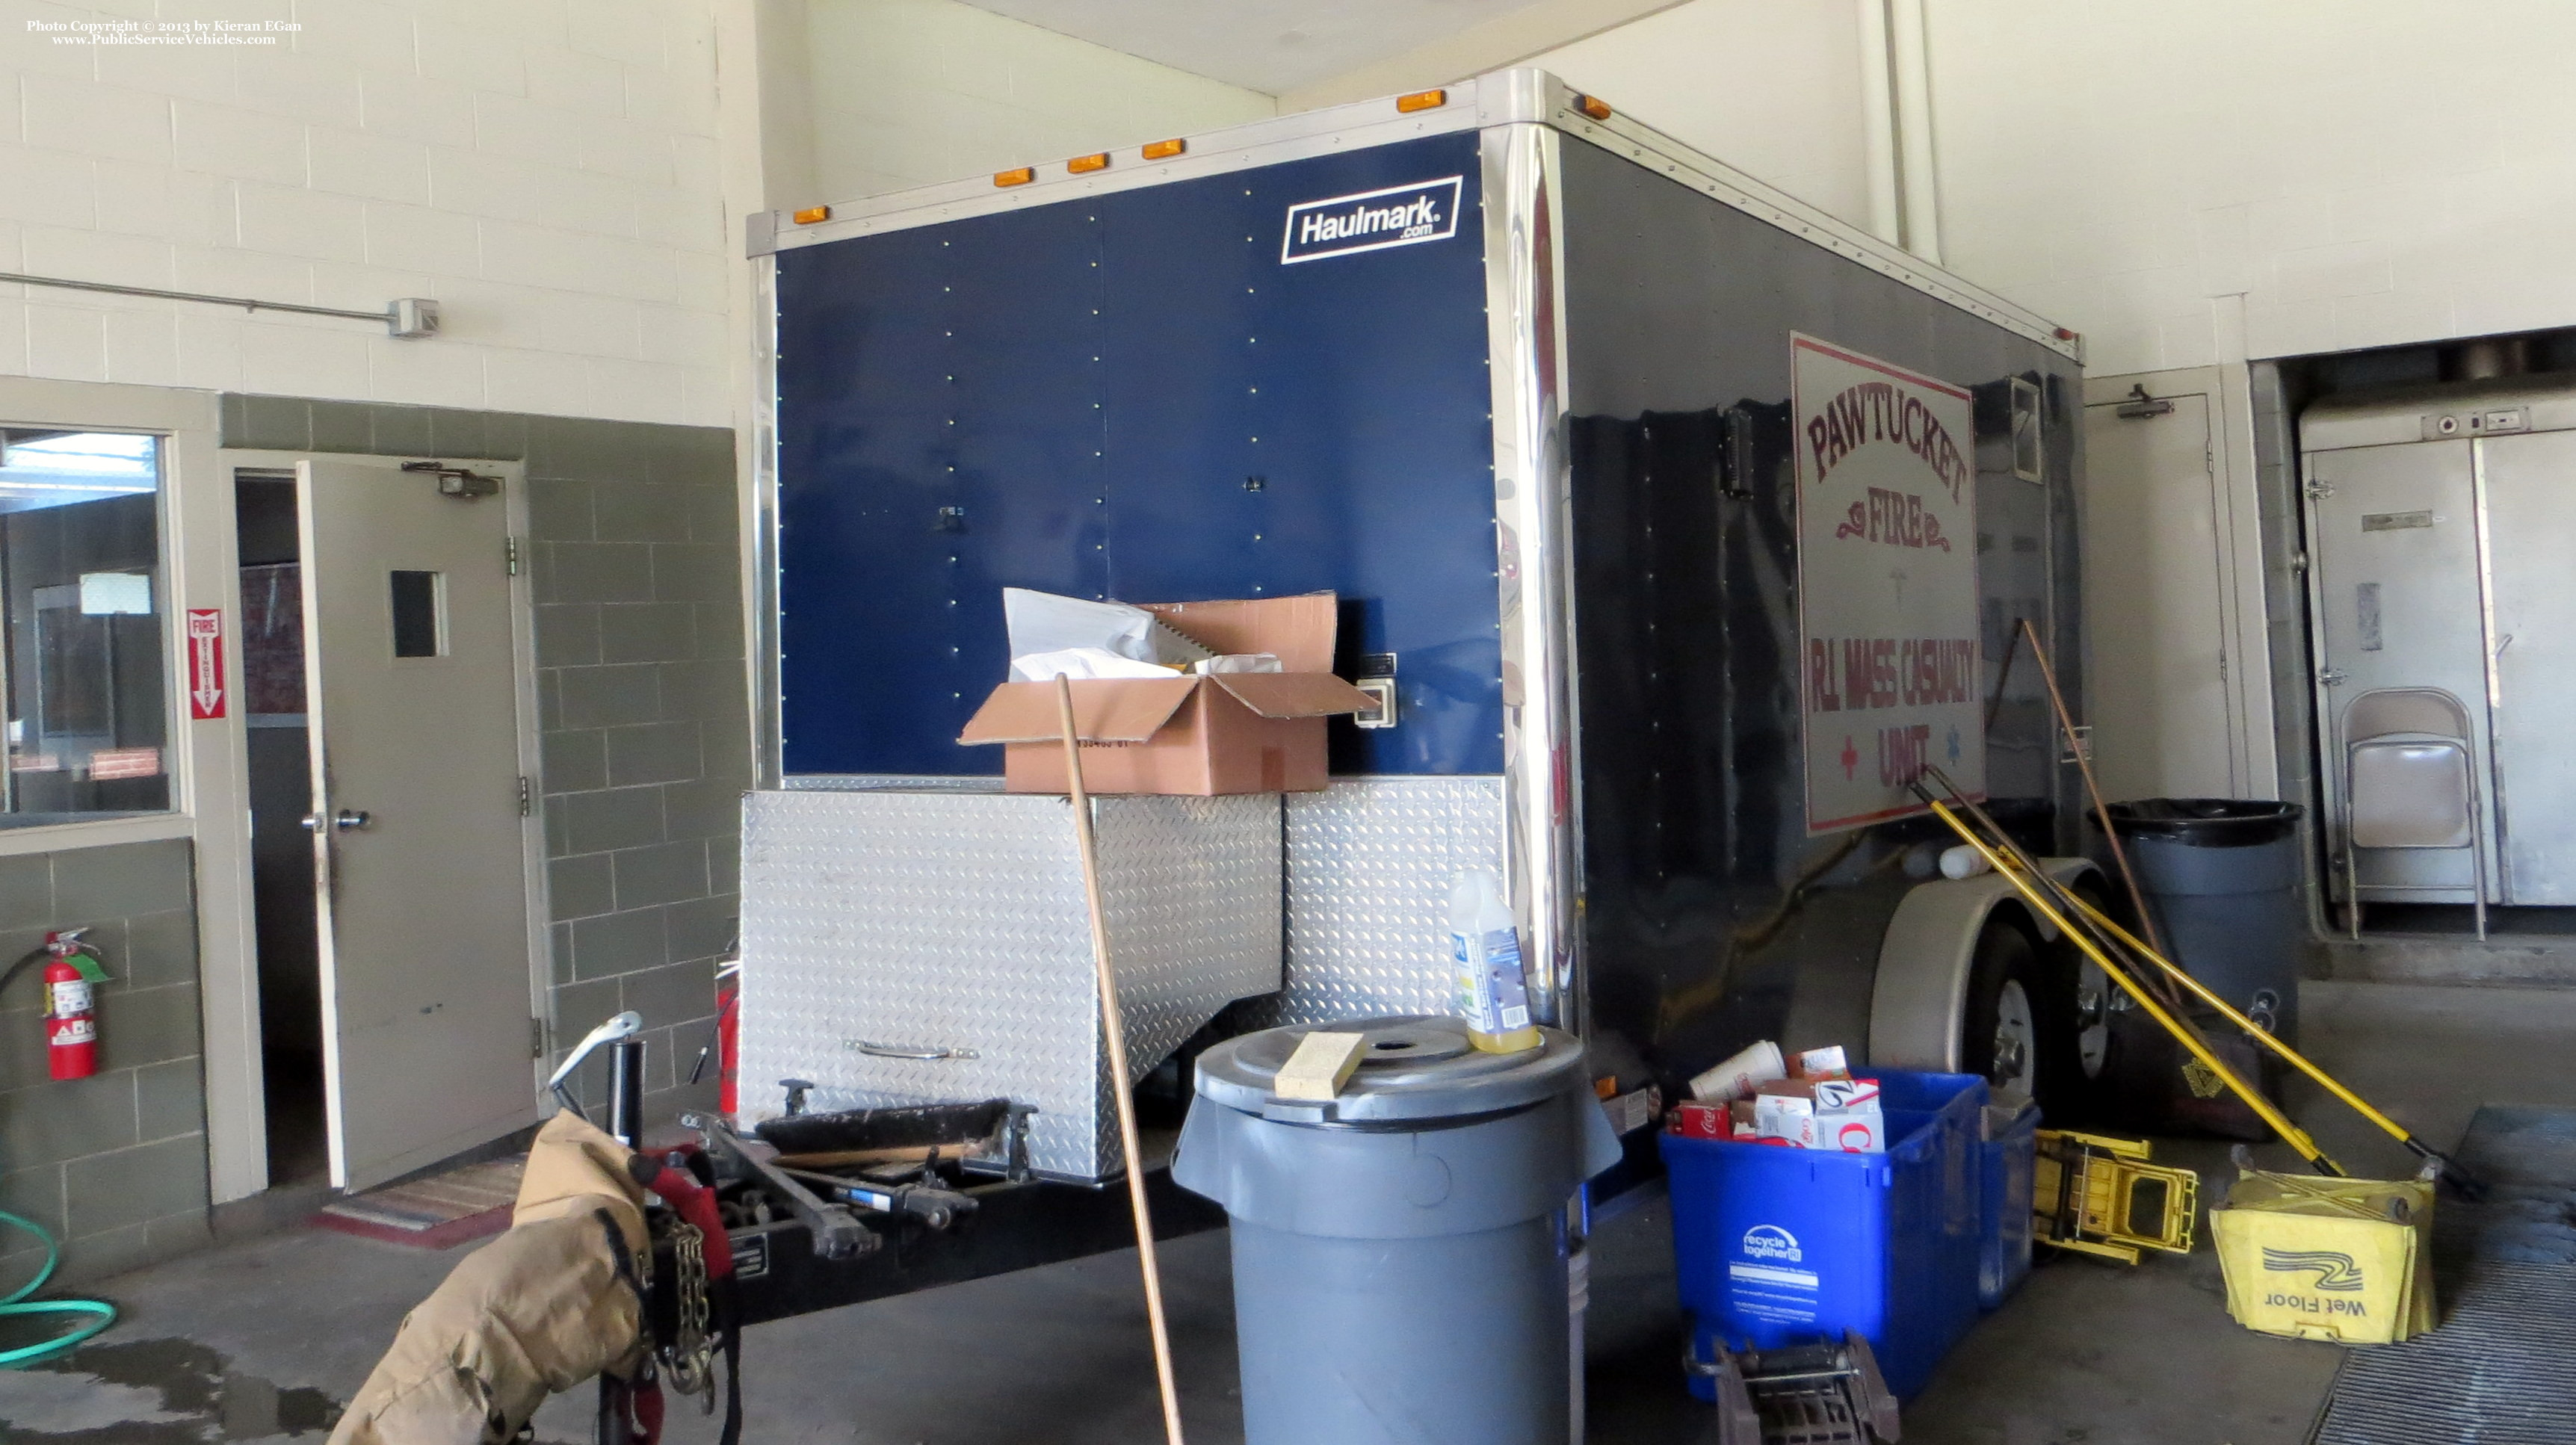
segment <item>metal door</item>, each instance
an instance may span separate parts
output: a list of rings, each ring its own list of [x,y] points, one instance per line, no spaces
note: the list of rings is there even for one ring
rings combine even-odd
[[[2370,689],[2431,686],[2450,692],[2467,709],[2481,787],[2494,775],[2487,740],[2489,692],[2481,578],[2482,552],[2471,442],[2446,440],[2319,452],[2307,455],[2311,599],[2320,663],[2317,685],[2330,839],[2339,848],[2342,835],[2343,712],[2353,698]],[[2474,889],[2473,861],[2466,850],[2374,850],[2361,855],[2364,885],[2421,890],[2405,896],[2431,902],[2469,902]],[[2342,895],[2341,869],[2329,870],[2334,895]],[[2495,811],[2486,812],[2488,847],[2493,846]],[[2490,870],[2490,902],[2502,900]]]
[[[2526,905],[2576,905],[2576,751],[2567,741],[2571,721],[2576,721],[2576,575],[2571,575],[2570,541],[2576,538],[2576,431],[2489,437],[2480,441],[2479,472],[2488,518],[2494,670],[2491,725],[2506,901]]]
[[[320,908],[321,970],[332,1183],[360,1189],[530,1124],[537,1115],[531,1044],[531,977],[519,763],[519,696],[504,497],[442,495],[439,477],[356,463],[308,462],[299,466],[314,789],[312,816]]]
[[[2194,394],[2168,397],[2170,412],[2121,417],[2118,405],[2087,406],[2082,511],[2085,607],[2092,651],[2087,674],[2095,771],[2108,798],[2241,796],[2245,784],[2233,762],[2238,728],[2228,684],[2225,597],[2208,397]]]

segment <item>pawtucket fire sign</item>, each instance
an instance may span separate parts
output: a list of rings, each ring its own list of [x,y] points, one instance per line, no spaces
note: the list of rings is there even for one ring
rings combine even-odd
[[[1927,763],[1939,766],[1972,799],[1984,796],[1985,756],[1980,705],[1973,411],[1968,390],[1795,334],[1792,343],[1807,832],[1824,833],[1923,811],[1907,789]]]

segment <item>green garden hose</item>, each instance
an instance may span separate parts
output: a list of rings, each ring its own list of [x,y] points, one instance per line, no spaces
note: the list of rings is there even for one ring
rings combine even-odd
[[[36,1223],[0,1210],[0,1224],[18,1227],[36,1235],[45,1245],[46,1257],[42,1266],[26,1284],[0,1298],[0,1319],[30,1316],[81,1316],[87,1318],[70,1332],[31,1345],[0,1349],[0,1369],[21,1367],[68,1351],[104,1330],[115,1321],[117,1312],[111,1304],[90,1300],[28,1301],[29,1297],[50,1278],[59,1260],[59,1249],[52,1237]]]

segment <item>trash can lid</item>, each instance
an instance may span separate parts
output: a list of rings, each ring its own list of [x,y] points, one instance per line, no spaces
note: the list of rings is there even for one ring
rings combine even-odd
[[[2123,836],[2165,838],[2193,845],[2212,847],[2242,847],[2274,842],[2290,837],[2304,811],[2299,804],[2262,800],[2211,798],[2151,798],[2108,804],[2112,824]]]
[[[1489,1114],[1534,1103],[1580,1084],[1583,1046],[1571,1033],[1541,1027],[1541,1047],[1505,1055],[1474,1050],[1462,1019],[1443,1016],[1384,1016],[1373,1018],[1274,1028],[1228,1040],[1199,1056],[1195,1089],[1207,1099],[1245,1112],[1288,1122],[1355,1122],[1439,1119]],[[1275,1098],[1272,1082],[1306,1034],[1318,1032],[1358,1032],[1366,1038],[1361,1064],[1331,1105]]]

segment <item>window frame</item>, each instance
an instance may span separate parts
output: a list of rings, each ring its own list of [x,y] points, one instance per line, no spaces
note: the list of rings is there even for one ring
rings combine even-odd
[[[191,606],[202,606],[185,577],[179,496],[181,476],[211,471],[214,438],[214,396],[151,388],[0,377],[0,428],[143,435],[157,438],[155,620],[163,667],[163,768],[169,784],[166,806],[156,811],[106,814],[94,819],[15,825],[0,823],[0,858],[198,835],[200,738],[185,709],[185,615]],[[211,602],[224,608],[229,635],[236,609],[229,590]],[[231,683],[238,662],[226,648],[227,716],[231,713]]]

